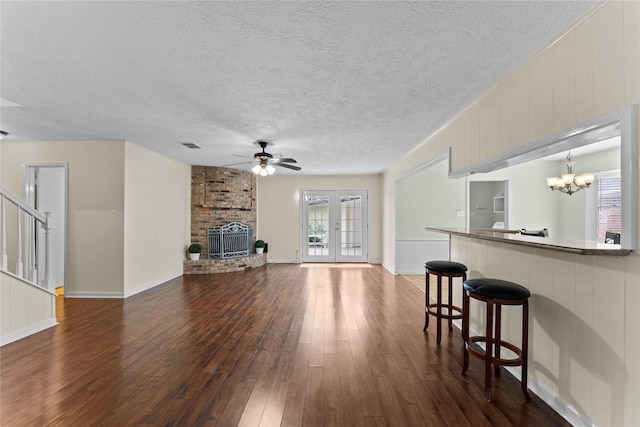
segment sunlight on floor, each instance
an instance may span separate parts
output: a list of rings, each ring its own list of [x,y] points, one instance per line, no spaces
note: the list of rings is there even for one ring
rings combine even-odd
[[[401,276],[411,283],[414,286],[423,293],[425,293],[425,274],[403,274]],[[432,299],[437,294],[437,278],[433,274],[430,278],[430,295]]]
[[[325,268],[355,268],[359,269],[366,268],[373,268],[373,265],[366,263],[304,263],[299,266],[302,268],[314,268],[318,267]]]

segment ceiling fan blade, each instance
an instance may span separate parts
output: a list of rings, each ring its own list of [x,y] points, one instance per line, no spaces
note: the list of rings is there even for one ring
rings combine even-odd
[[[248,164],[255,163],[253,162],[238,162],[240,163],[235,163],[223,165],[220,167],[236,166],[234,165]]]
[[[297,161],[295,159],[291,158],[273,158],[270,160],[274,163],[297,163]]]
[[[291,165],[284,163],[274,163],[274,166],[277,166],[286,168],[297,171],[300,171],[301,169],[300,167]]]

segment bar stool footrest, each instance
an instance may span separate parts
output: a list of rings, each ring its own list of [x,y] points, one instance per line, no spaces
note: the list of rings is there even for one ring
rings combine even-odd
[[[506,348],[515,353],[517,357],[509,359],[499,358],[492,355],[491,362],[494,366],[521,366],[523,361],[522,354],[522,350],[513,344],[502,340],[497,340],[493,339],[491,348],[494,349],[497,342],[501,348]],[[465,347],[469,353],[479,358],[484,360],[486,356],[486,350],[476,349],[471,346],[472,343],[485,343],[485,349],[486,347],[487,340],[485,336],[474,336],[468,338],[468,343],[465,343]]]
[[[430,304],[427,308],[427,312],[432,315],[437,317],[441,317],[443,319],[462,319],[462,309],[457,306],[446,304]],[[443,309],[450,309],[454,312],[458,312],[455,314],[447,314],[443,313]]]

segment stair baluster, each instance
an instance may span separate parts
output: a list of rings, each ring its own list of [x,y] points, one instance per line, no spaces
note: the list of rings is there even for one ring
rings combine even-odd
[[[5,271],[9,272],[8,265],[7,239],[6,224],[6,202],[12,203],[17,209],[17,241],[15,246],[16,252],[15,256],[16,264],[15,275],[32,283],[48,289],[53,288],[55,281],[52,276],[52,269],[50,236],[52,228],[51,225],[51,213],[47,212],[44,214],[32,208],[25,202],[4,188],[0,187],[0,229],[2,233],[0,244],[0,268]],[[44,279],[38,284],[38,276],[36,260],[37,247],[34,236],[37,230],[37,222],[45,231],[45,239]],[[23,216],[29,216],[29,222],[32,226],[32,232],[23,238]],[[31,255],[32,264],[27,268],[29,274],[24,270],[23,251],[24,246]]]

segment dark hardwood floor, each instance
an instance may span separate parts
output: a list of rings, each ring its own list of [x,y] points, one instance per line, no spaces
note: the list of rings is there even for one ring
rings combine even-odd
[[[381,267],[362,264],[271,265],[240,273],[185,276],[124,300],[86,299],[58,299],[59,326],[0,348],[0,425],[5,426],[113,426],[148,425],[195,426],[322,426],[450,426],[569,425],[534,395],[531,403],[526,402],[515,379],[507,373],[494,381],[493,403],[483,401],[483,364],[472,357],[468,376],[461,376],[462,346],[460,331],[443,329],[442,345],[436,346],[433,326],[424,334],[424,295],[400,276],[392,276]]]

